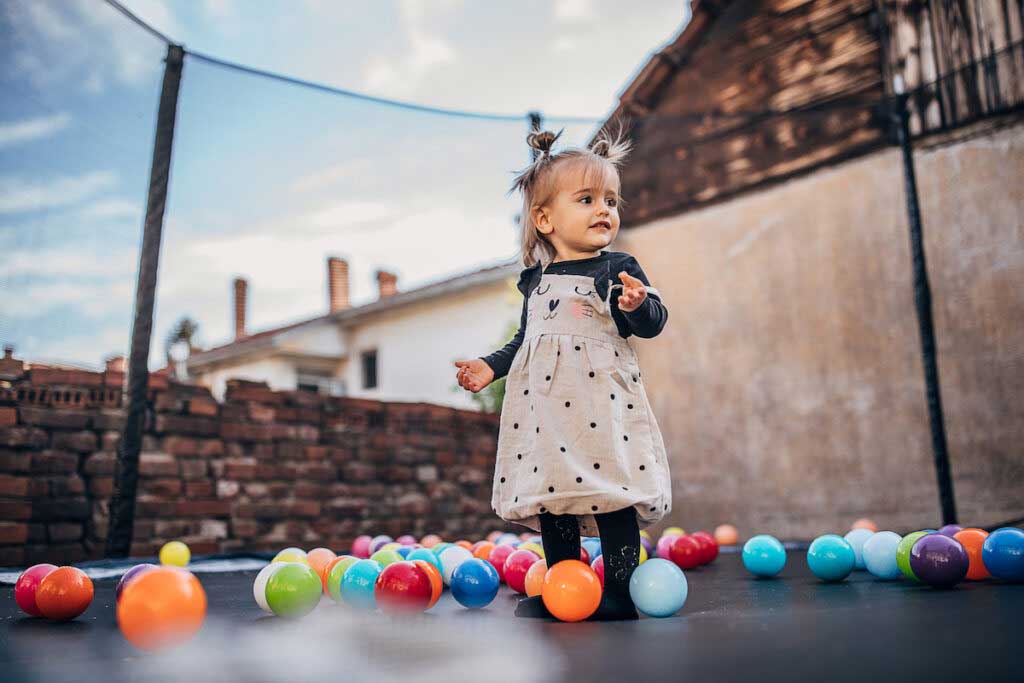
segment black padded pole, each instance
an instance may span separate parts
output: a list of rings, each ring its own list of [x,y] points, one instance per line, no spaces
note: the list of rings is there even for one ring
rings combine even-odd
[[[180,45],[170,44],[168,48],[158,114],[145,221],[139,262],[128,374],[128,400],[126,420],[119,443],[113,493],[109,508],[109,526],[106,541],[106,558],[120,558],[129,556],[132,539],[139,459],[147,407],[148,361],[152,331],[154,301],[163,221],[166,204],[177,104],[185,50]]]

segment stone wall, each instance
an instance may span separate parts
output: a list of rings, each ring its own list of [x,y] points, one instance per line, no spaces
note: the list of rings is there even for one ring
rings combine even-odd
[[[344,549],[359,534],[438,533],[447,538],[478,537],[502,524],[489,508],[498,416],[426,404],[323,397],[305,392],[273,392],[261,383],[231,381],[223,404],[216,402],[205,388],[175,384],[156,374],[151,379],[131,556],[153,555],[166,540],[183,539],[195,554],[277,549],[290,545]],[[121,373],[33,369],[0,390],[0,566],[22,566],[43,561],[69,563],[103,556],[116,461],[116,450],[125,416]]]

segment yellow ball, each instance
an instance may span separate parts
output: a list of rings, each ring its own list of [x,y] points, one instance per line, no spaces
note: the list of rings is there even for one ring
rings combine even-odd
[[[544,551],[542,545],[535,542],[527,542],[519,545],[517,549],[526,549],[534,551],[541,558],[545,557]]]
[[[645,538],[648,540],[653,542],[653,539],[647,530],[641,530],[640,533],[641,537]]]
[[[388,543],[384,545],[377,550],[396,550],[402,546],[402,544],[395,542],[391,542],[393,543]]]
[[[685,535],[685,531],[680,527],[675,526],[666,528],[662,533],[662,536],[667,536],[671,535],[674,536],[678,536]]]
[[[641,544],[640,551],[640,557],[639,562],[641,563],[645,562],[648,558],[648,554],[645,547]]]
[[[190,563],[191,554],[187,545],[179,541],[172,541],[165,544],[161,549],[159,553],[160,564],[184,567]]]

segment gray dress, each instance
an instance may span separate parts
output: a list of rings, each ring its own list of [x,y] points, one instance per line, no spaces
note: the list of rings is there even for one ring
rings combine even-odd
[[[599,536],[594,515],[634,506],[641,529],[658,521],[671,510],[671,480],[662,434],[645,392],[638,359],[628,338],[623,338],[612,315],[611,296],[618,296],[623,285],[608,278],[606,297],[601,299],[593,276],[543,273],[527,292],[525,333],[508,370],[501,416],[491,508],[503,519],[539,531],[539,513],[576,514],[582,535]],[[647,286],[648,295],[659,296],[655,288]]]

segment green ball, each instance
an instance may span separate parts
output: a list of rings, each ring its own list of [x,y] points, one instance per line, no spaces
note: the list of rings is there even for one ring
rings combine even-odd
[[[447,542],[442,542],[437,544],[430,549],[435,555],[436,557],[440,558],[441,553],[449,547],[455,544]]]
[[[374,560],[385,566],[395,562],[403,561],[404,558],[397,552],[393,550],[383,550],[382,548],[368,558]]]
[[[907,535],[898,543],[896,551],[896,559],[898,567],[904,576],[909,579],[920,582],[920,580],[914,573],[910,565],[910,552],[915,543],[922,537],[929,533],[925,531],[917,531]]]
[[[311,567],[298,563],[283,563],[281,567],[273,573],[266,586],[266,600],[270,608],[276,615],[291,618],[297,618],[307,615],[318,606],[322,590],[322,583],[319,577]]]
[[[335,603],[341,603],[342,599],[340,591],[340,586],[342,578],[346,570],[353,564],[360,559],[353,556],[346,556],[334,565],[328,575],[327,582],[328,594]]]

